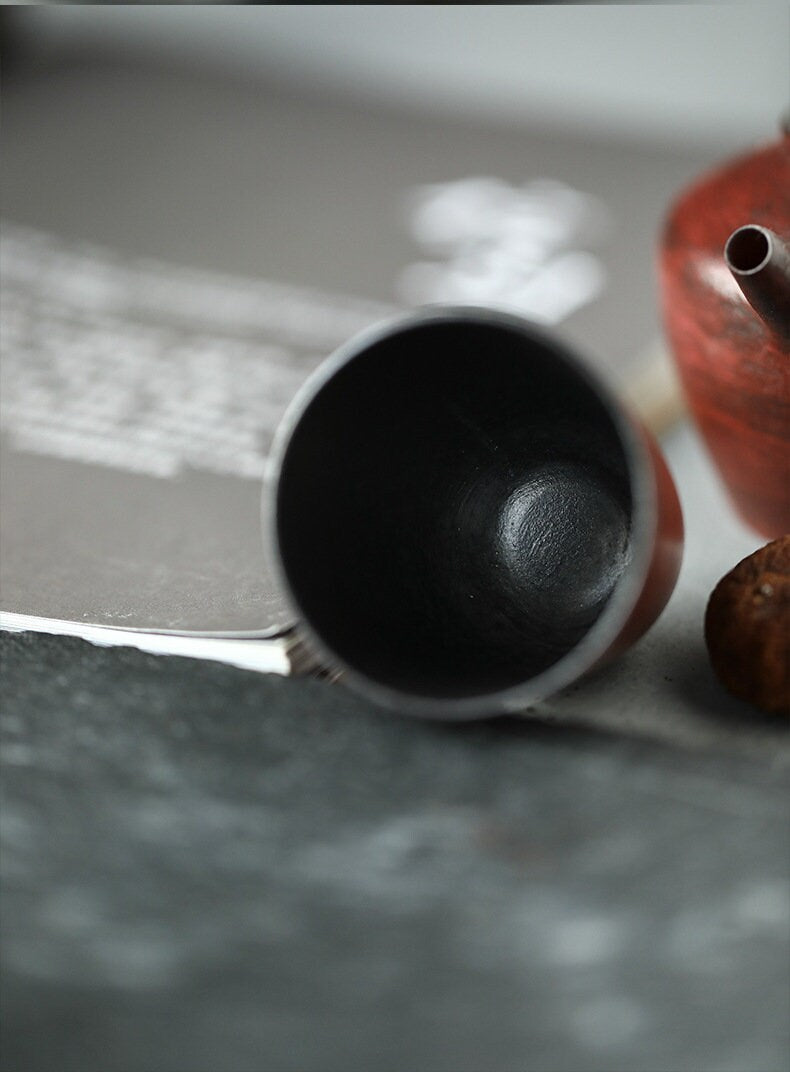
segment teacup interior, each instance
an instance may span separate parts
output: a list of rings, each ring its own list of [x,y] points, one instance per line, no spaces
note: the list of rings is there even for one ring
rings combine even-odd
[[[439,319],[411,325],[376,342],[343,365],[313,396],[294,428],[283,459],[277,493],[277,538],[285,578],[305,620],[330,654],[373,682],[414,695],[449,699],[495,693],[537,676],[571,651],[597,621],[630,560],[632,499],[626,451],[608,409],[591,382],[546,339],[502,322]]]

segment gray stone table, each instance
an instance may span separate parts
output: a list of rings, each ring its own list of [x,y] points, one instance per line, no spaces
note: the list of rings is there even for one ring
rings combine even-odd
[[[778,766],[714,749],[694,750],[532,719],[449,726],[392,718],[319,681],[259,675],[215,664],[91,646],[77,639],[5,633],[0,639],[3,661],[2,929],[3,1069],[62,1072],[431,1070],[778,1072],[788,1067],[788,778]]]

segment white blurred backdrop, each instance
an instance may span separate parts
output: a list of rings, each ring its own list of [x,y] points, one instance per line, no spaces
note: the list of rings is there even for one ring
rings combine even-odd
[[[41,47],[78,42],[89,47],[113,42],[131,50],[177,54],[245,74],[264,74],[356,98],[522,124],[587,129],[591,134],[690,142],[748,141],[773,134],[790,98],[790,5],[754,2],[747,4],[489,6],[461,5],[275,5],[227,8],[218,7],[122,7],[66,6],[26,9],[26,25]]]

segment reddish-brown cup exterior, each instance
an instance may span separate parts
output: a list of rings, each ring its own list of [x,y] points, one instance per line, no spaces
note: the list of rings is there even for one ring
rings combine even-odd
[[[790,530],[790,356],[787,338],[766,323],[750,306],[731,274],[724,259],[725,243],[734,230],[749,223],[765,227],[786,239],[790,236],[790,137],[786,134],[777,141],[741,158],[706,176],[682,194],[670,210],[663,237],[660,268],[664,323],[690,408],[739,514],[749,525],[766,537],[776,537]]]
[[[606,661],[623,652],[648,630],[661,613],[673,592],[682,562],[684,538],[684,526],[682,512],[675,485],[662,454],[651,433],[642,426],[638,425],[648,451],[655,483],[656,507],[656,525],[650,562],[640,594],[627,620],[602,661]]]

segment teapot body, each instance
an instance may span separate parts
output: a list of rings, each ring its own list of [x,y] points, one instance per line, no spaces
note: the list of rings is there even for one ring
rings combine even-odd
[[[762,535],[774,538],[790,530],[790,349],[787,336],[779,324],[766,322],[750,305],[723,258],[728,237],[745,223],[768,228],[786,240],[790,237],[790,135],[776,142],[734,161],[704,177],[679,196],[668,214],[661,247],[660,272],[664,325],[692,415],[741,518]]]

